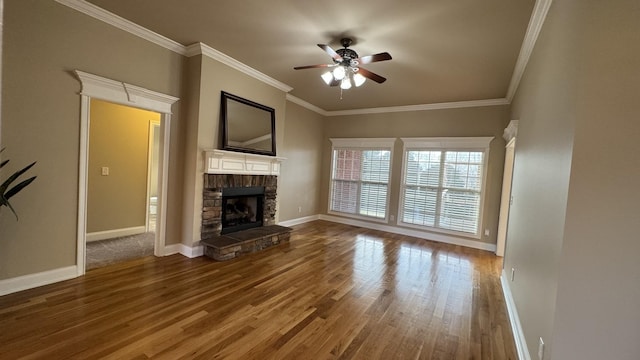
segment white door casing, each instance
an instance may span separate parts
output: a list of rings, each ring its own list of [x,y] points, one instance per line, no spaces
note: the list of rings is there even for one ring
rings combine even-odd
[[[518,120],[512,120],[504,131],[503,136],[507,142],[505,153],[505,157],[503,178],[498,229],[497,238],[496,255],[500,256],[504,256],[506,246],[507,238],[508,221],[511,202],[511,191],[513,171],[515,156],[515,148],[518,124]]]
[[[157,112],[161,114],[160,132],[159,173],[157,219],[154,252],[155,256],[164,256],[166,225],[166,203],[168,183],[168,172],[171,119],[171,107],[179,98],[156,92],[132,85],[76,70],[75,72],[81,82],[80,145],[79,170],[78,219],[77,242],[77,266],[78,276],[85,274],[86,246],[86,227],[88,163],[90,112],[90,99],[97,99],[136,108]]]

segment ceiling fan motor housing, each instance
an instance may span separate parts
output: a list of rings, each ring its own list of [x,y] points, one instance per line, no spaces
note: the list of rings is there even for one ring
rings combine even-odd
[[[337,53],[342,57],[343,61],[339,62],[340,61],[334,61],[344,66],[357,66],[358,64],[357,65],[358,54],[354,51],[350,49],[346,48],[342,48],[344,49],[340,49],[336,50],[336,54]]]

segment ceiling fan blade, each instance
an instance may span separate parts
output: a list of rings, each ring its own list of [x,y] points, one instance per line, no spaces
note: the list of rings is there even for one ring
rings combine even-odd
[[[367,64],[380,61],[390,60],[392,59],[391,55],[387,52],[382,52],[384,53],[373,54],[375,55],[364,56],[359,59],[360,64]]]
[[[314,65],[300,66],[294,67],[295,70],[307,69],[314,68],[323,68],[332,67],[336,65],[334,64],[316,64],[318,65]]]
[[[386,78],[383,77],[370,71],[360,67],[358,71],[359,74],[378,83],[382,83],[386,81]]]
[[[317,44],[317,45],[331,56],[335,61],[339,62],[343,61],[343,58],[333,49],[328,45],[322,44]]]

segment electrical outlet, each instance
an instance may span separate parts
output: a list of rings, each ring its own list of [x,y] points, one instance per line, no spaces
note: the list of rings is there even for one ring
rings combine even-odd
[[[395,215],[390,215],[390,221],[394,221],[395,219]]]
[[[490,235],[490,231],[489,229],[485,229],[484,234],[484,235],[488,237]]]
[[[101,170],[101,175],[104,176],[108,176],[109,174],[109,167],[102,167]]]
[[[511,281],[514,281],[515,275],[515,270],[516,272],[515,268],[511,268]]]
[[[301,213],[302,212],[302,208],[300,205],[298,208],[298,213]]]
[[[545,345],[543,340],[541,336],[539,339],[538,356],[539,360],[543,360],[544,356],[544,345]]]

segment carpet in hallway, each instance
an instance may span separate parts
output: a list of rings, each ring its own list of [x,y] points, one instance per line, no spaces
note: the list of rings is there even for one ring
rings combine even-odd
[[[124,261],[152,255],[154,251],[155,232],[146,232],[146,233],[98,241],[88,242],[86,248],[86,270],[97,268]]]

